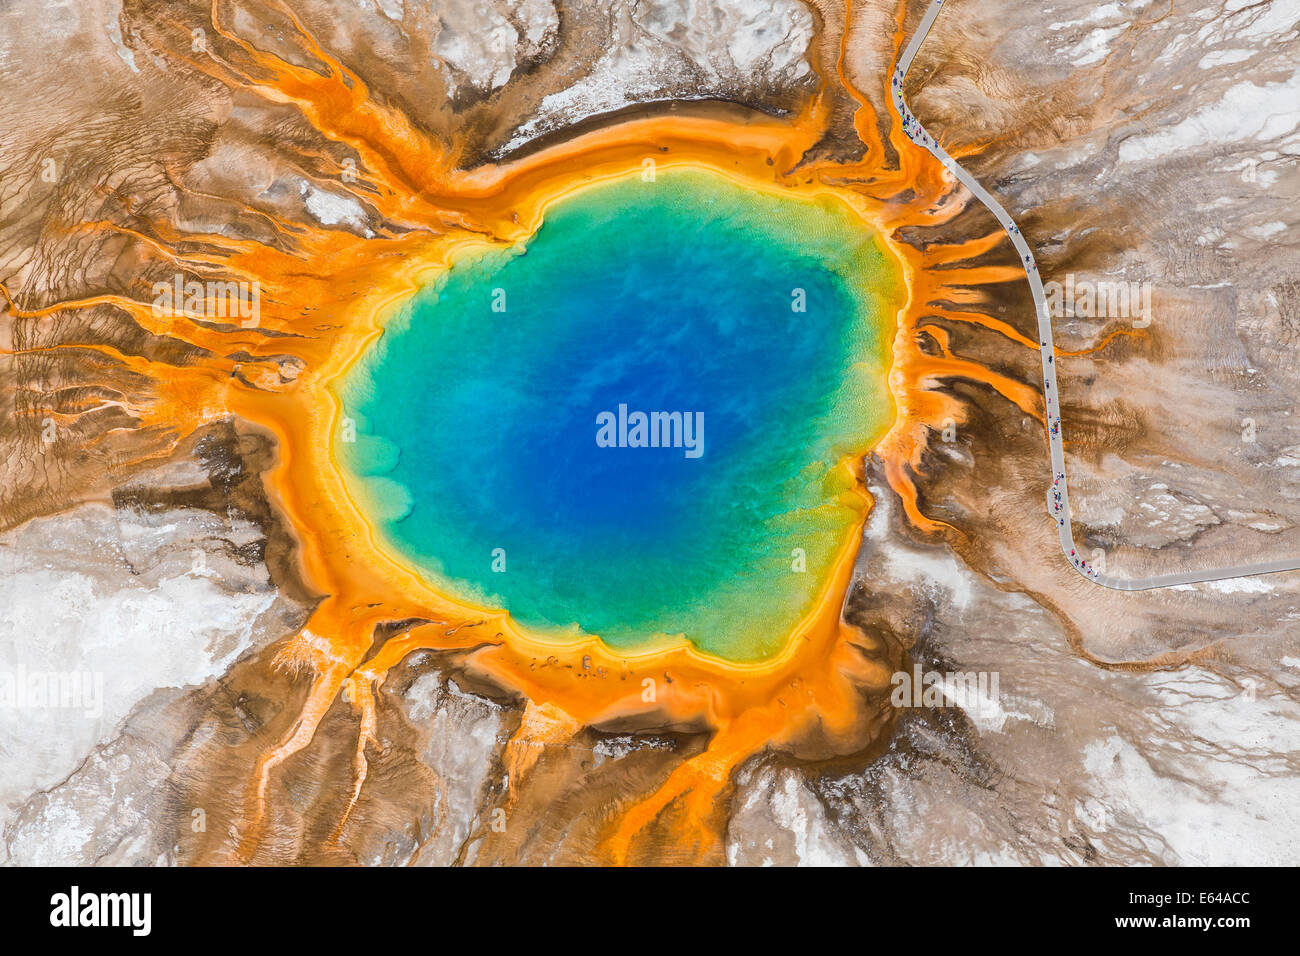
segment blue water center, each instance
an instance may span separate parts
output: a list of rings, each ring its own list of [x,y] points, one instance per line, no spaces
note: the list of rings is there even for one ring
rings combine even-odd
[[[874,233],[840,200],[788,198],[744,188],[714,173],[680,170],[590,186],[548,207],[541,229],[522,245],[467,253],[388,317],[383,335],[336,387],[344,414],[357,422],[357,439],[337,444],[337,454],[357,501],[391,549],[445,595],[508,612],[528,631],[559,642],[594,634],[613,647],[635,650],[682,637],[708,653],[735,661],[757,661],[779,652],[814,605],[861,515],[842,461],[866,451],[894,420],[887,384],[889,346],[905,291],[898,265]]]

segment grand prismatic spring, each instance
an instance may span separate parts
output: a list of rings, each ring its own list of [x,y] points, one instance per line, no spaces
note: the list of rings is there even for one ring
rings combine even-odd
[[[783,200],[704,173],[671,172],[651,181],[641,175],[588,189],[550,208],[535,238],[458,263],[386,323],[383,337],[346,378],[341,405],[358,422],[358,441],[335,445],[344,463],[361,476],[357,492],[399,554],[407,555],[441,590],[509,611],[517,624],[569,644],[595,634],[608,645],[633,652],[667,646],[676,634],[704,653],[730,661],[760,661],[779,653],[820,601],[826,581],[851,547],[866,508],[850,465],[887,431],[895,413],[887,385],[889,350],[903,296],[899,265],[846,205]],[[639,425],[638,409],[666,410]]]
[[[74,308],[110,307],[176,347],[137,350],[71,339],[36,349],[85,348],[149,385],[149,397],[128,409],[146,433],[179,436],[233,417],[274,444],[265,493],[293,536],[284,553],[313,606],[307,622],[276,651],[276,668],[298,680],[257,740],[235,816],[204,838],[200,860],[274,859],[286,762],[309,758],[323,718],[342,706],[356,723],[347,789],[328,798],[330,824],[307,842],[338,848],[384,748],[377,688],[414,651],[445,654],[467,681],[524,703],[523,717],[505,749],[505,813],[543,754],[588,729],[698,735],[697,752],[613,804],[597,825],[595,856],[608,861],[715,859],[730,777],[744,759],[769,750],[820,760],[869,748],[892,720],[887,691],[905,652],[889,635],[865,633],[842,619],[862,529],[875,504],[863,481],[864,455],[877,462],[909,526],[920,535],[961,536],[927,514],[915,484],[929,438],[971,412],[952,381],[980,382],[1041,422],[1041,395],[1031,386],[951,351],[949,328],[975,325],[1029,351],[1038,343],[978,309],[986,286],[1024,275],[1017,266],[982,259],[1005,239],[1000,230],[952,241],[941,230],[967,207],[947,170],[905,136],[897,116],[871,106],[886,94],[888,71],[851,78],[834,46],[817,45],[820,82],[795,111],[776,117],[716,104],[651,115],[630,114],[502,160],[467,160],[463,134],[416,123],[370,89],[288,6],[270,5],[277,41],[255,43],[221,2],[212,4],[201,54],[189,26],[161,16],[140,29],[156,56],[295,115],[329,146],[306,157],[321,180],[374,212],[377,229],[280,221],[272,211],[243,209],[247,230],[203,230],[161,208],[135,204],[130,226],[106,217],[70,227],[126,243],[139,261],[133,288],[40,305],[9,295],[12,314],[34,325]],[[239,282],[260,292],[257,316],[205,321],[214,282]],[[641,448],[633,415],[680,412],[681,439]],[[886,31],[897,55],[903,9]]]

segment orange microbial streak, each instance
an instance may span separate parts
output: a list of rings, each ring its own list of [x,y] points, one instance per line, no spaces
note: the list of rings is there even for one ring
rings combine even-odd
[[[835,195],[885,237],[911,292],[897,319],[889,381],[897,420],[873,450],[912,524],[925,532],[948,529],[921,513],[915,483],[929,433],[966,417],[962,401],[935,388],[954,377],[983,382],[1040,419],[1043,407],[1037,390],[950,354],[945,333],[927,319],[976,324],[1032,349],[1036,345],[1010,326],[971,309],[986,297],[979,287],[1019,277],[1018,268],[955,265],[992,250],[1002,235],[920,249],[897,238],[901,229],[949,222],[966,204],[944,169],[905,137],[891,113],[883,121],[847,75],[845,51],[806,106],[792,118],[713,119],[696,116],[640,118],[587,133],[514,162],[461,169],[459,143],[439,140],[370,94],[364,82],[323,48],[284,5],[274,6],[297,51],[292,64],[237,34],[232,11],[212,3],[213,50],[188,56],[189,31],[174,24],[173,56],[232,86],[294,107],[344,155],[355,155],[355,173],[336,156],[317,157],[337,174],[335,182],[379,215],[386,225],[368,239],[331,227],[284,223],[259,210],[240,210],[275,224],[267,243],[216,234],[179,233],[166,222],[84,223],[75,228],[116,232],[174,272],[259,282],[262,303],[256,327],[199,321],[178,312],[160,314],[146,296],[106,295],[28,312],[9,300],[9,313],[25,318],[94,305],[115,305],[149,332],[185,340],[203,351],[183,367],[88,345],[152,381],[151,401],[129,410],[144,425],[185,432],[233,414],[269,430],[278,442],[278,461],[265,476],[267,493],[297,535],[303,579],[322,597],[305,628],[280,648],[276,665],[312,678],[305,704],[252,769],[237,837],[240,858],[252,859],[265,832],[279,765],[310,744],[321,719],[340,697],[361,715],[350,798],[332,836],[339,841],[367,780],[367,746],[379,740],[376,691],[391,668],[416,649],[456,650],[471,674],[526,700],[524,720],[503,758],[513,792],[545,750],[587,728],[696,730],[711,735],[706,750],[676,767],[655,792],[621,809],[601,844],[610,862],[637,861],[655,846],[670,847],[675,859],[703,859],[717,850],[716,809],[739,762],[767,748],[794,748],[813,735],[819,752],[854,753],[878,736],[890,717],[886,696],[892,671],[877,641],[843,622],[842,612],[871,498],[864,487],[860,459],[843,462],[859,524],[843,548],[816,604],[777,657],[754,664],[727,663],[684,645],[640,653],[617,652],[597,640],[560,645],[532,638],[500,610],[471,606],[440,593],[384,547],[349,496],[331,451],[340,431],[340,411],[328,387],[381,333],[381,315],[468,245],[518,241],[538,229],[548,203],[594,182],[641,171],[643,162],[705,168],[752,188],[783,195]],[[815,157],[832,121],[831,100],[847,92],[855,102],[854,127],[863,144],[859,158],[846,163]],[[397,621],[419,622],[375,650],[376,626]],[[893,44],[902,42],[902,8]]]

